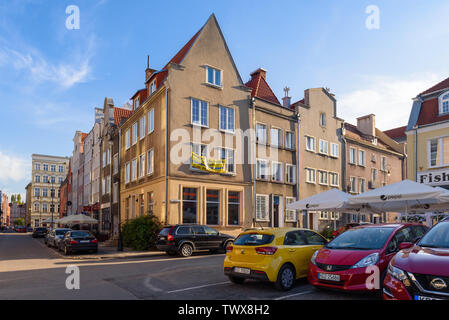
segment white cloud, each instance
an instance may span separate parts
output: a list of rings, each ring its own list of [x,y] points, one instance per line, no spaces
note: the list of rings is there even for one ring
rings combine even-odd
[[[376,115],[376,127],[382,130],[387,130],[392,128],[407,125],[412,105],[412,99],[422,92],[444,79],[444,76],[430,73],[428,74],[414,74],[407,77],[377,76],[367,76],[362,79],[359,86],[352,91],[342,95],[338,100],[338,116],[344,119],[349,123],[356,124],[356,118],[365,115],[372,113]]]
[[[6,182],[19,182],[23,180],[27,180],[31,178],[31,160],[19,156],[7,154],[1,151],[0,152],[0,180],[3,184]]]

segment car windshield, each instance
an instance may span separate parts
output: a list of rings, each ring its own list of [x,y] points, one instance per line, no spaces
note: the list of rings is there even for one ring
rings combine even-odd
[[[69,229],[65,229],[63,230],[56,230],[56,235],[63,235],[69,231],[70,231]]]
[[[253,246],[264,245],[271,243],[273,241],[274,237],[273,235],[263,234],[243,234],[238,237],[234,242],[235,245],[249,246]]]
[[[91,234],[89,232],[81,231],[73,231],[71,234],[72,237],[91,237]]]
[[[326,248],[333,249],[339,249],[370,250],[381,249],[385,244],[387,240],[391,234],[394,230],[394,228],[390,228],[384,227],[380,228],[372,227],[367,228],[359,228],[351,229],[345,232],[337,237],[326,246]]]
[[[421,240],[418,245],[422,247],[439,248],[449,248],[449,222],[444,222],[438,224],[431,229]]]

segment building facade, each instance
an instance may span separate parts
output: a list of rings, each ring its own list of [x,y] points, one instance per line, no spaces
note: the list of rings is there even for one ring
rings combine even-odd
[[[0,226],[9,226],[10,224],[10,209],[9,202],[7,194],[1,191],[0,192]]]
[[[405,167],[406,159],[405,155],[404,144],[400,144],[393,140],[375,126],[375,115],[371,114],[357,119],[357,126],[345,122],[343,133],[343,154],[342,161],[344,162],[343,179],[343,190],[353,195],[355,195],[390,184],[402,181],[405,177]],[[390,222],[396,222],[397,214],[393,213],[377,214],[373,214],[362,212],[357,214],[353,213],[344,214],[344,223],[365,222],[379,223]]]
[[[72,191],[72,179],[71,166],[72,160],[70,157],[69,162],[66,178],[64,180],[61,184],[60,189],[60,196],[59,217],[61,218],[67,216],[69,212],[69,207],[71,207],[72,203],[71,199]]]
[[[407,163],[407,175],[408,179],[432,186],[438,186],[449,190],[449,78],[423,92],[413,99],[413,104],[408,124],[406,129],[408,162]]]
[[[83,208],[84,178],[83,174],[84,154],[84,140],[87,134],[77,130],[73,139],[74,147],[72,154],[71,170],[72,178],[72,186],[71,199],[71,205],[68,209],[68,215],[81,213]]]
[[[26,206],[24,203],[12,202],[14,203],[10,203],[10,224],[12,225],[16,225],[19,219],[24,219],[22,220],[26,223],[27,218],[26,215]]]
[[[41,226],[43,220],[50,219],[57,219],[59,215],[59,206],[60,202],[59,195],[59,190],[60,186],[67,174],[67,169],[69,162],[69,157],[62,157],[45,155],[33,154],[32,157],[32,167],[31,200],[31,211],[30,220],[33,227]]]

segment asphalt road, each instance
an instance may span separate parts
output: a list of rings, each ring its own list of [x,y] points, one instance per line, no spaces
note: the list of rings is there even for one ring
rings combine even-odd
[[[74,261],[60,258],[53,249],[47,248],[41,240],[32,239],[30,234],[0,233],[0,299],[139,299],[192,300],[202,299],[227,300],[326,300],[377,299],[372,295],[358,295],[318,290],[309,285],[306,280],[300,280],[290,292],[278,292],[272,284],[253,281],[248,281],[241,285],[231,284],[222,272],[223,254],[212,255],[200,253],[188,258],[161,256],[149,258],[131,259],[89,260]],[[66,285],[67,276],[66,268],[73,265],[80,268],[80,290],[67,290]]]

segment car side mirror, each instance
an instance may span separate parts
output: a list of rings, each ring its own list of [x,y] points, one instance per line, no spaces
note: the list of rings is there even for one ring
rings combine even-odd
[[[402,250],[410,248],[413,246],[413,243],[408,242],[404,242],[400,244],[399,249],[400,250]]]

